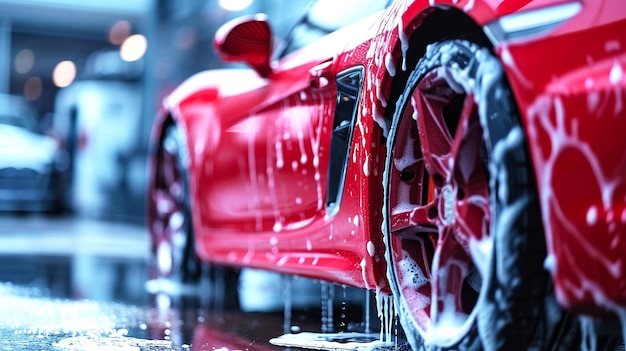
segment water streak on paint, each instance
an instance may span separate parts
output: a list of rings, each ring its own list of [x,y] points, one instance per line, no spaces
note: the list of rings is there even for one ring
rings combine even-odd
[[[596,206],[593,205],[588,209],[586,217],[587,223],[589,226],[593,226],[597,223],[598,217],[598,210]]]
[[[370,257],[374,257],[376,255],[376,251],[374,243],[372,241],[368,241],[366,245],[367,251],[370,256]]]
[[[282,142],[279,140],[278,139],[275,143],[276,153],[277,160],[276,162],[276,166],[278,169],[282,169],[284,166],[284,159],[282,146]]]
[[[610,72],[609,79],[612,84],[619,84],[622,79],[624,74],[623,69],[619,61],[615,60]]]
[[[299,130],[297,134],[299,147],[300,149],[301,156],[300,157],[300,163],[304,165],[307,161],[308,159],[304,143],[304,135],[302,130]]]
[[[463,8],[464,13],[465,12],[468,12],[472,10],[473,10],[475,4],[475,0],[468,0],[466,4]]]
[[[360,262],[359,267],[360,265],[361,271],[361,273],[364,284],[367,290],[372,288],[369,282],[367,275],[367,264],[365,258],[363,258]]]
[[[569,121],[564,102],[558,97],[541,96],[527,111],[530,118],[529,134],[532,141],[537,140],[540,130],[551,136],[551,153],[538,161],[542,166],[540,176],[539,186],[545,190],[540,195],[542,215],[544,219],[552,218],[568,227],[572,239],[578,241],[580,247],[584,247],[588,256],[599,262],[609,274],[617,279],[622,275],[623,258],[616,257],[612,258],[603,251],[573,223],[571,218],[566,218],[560,209],[558,199],[552,187],[553,178],[557,163],[564,151],[576,150],[585,161],[586,165],[593,174],[600,193],[598,203],[590,203],[586,214],[585,223],[589,226],[597,225],[603,218],[600,213],[608,213],[612,206],[612,200],[622,180],[606,175],[602,168],[601,161],[590,144],[580,138],[576,119]],[[592,276],[577,274],[576,282],[561,278],[557,287],[556,292],[560,302],[566,305],[570,304],[569,297],[574,296],[583,296],[586,290],[593,294],[596,302],[606,307],[614,305],[604,296],[605,290],[596,284],[597,279]],[[568,259],[568,265],[574,272],[583,273],[588,271],[579,260]],[[546,232],[546,238],[550,254],[555,254],[552,227],[547,225]],[[560,267],[564,264],[557,261],[555,267]],[[568,294],[560,289],[567,286]]]
[[[248,173],[250,181],[249,182],[251,188],[250,191],[253,197],[253,203],[260,203],[261,199],[259,197],[259,187],[256,172],[256,155],[254,145],[254,138],[249,136],[248,141]],[[255,228],[258,232],[262,230],[262,215],[259,211],[255,211]]]
[[[391,53],[387,53],[385,56],[385,64],[388,74],[392,77],[394,77],[396,73],[395,62],[394,64],[393,58]]]
[[[399,19],[398,28],[398,34],[400,41],[401,45],[402,59],[402,70],[405,71],[407,70],[407,60],[406,60],[409,47],[409,41],[407,36],[405,32],[404,33],[403,24],[401,18]]]

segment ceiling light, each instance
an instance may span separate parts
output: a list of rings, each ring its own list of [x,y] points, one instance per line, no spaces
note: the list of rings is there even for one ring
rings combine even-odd
[[[33,68],[35,59],[33,52],[29,49],[23,49],[18,52],[15,57],[14,61],[14,65],[16,72],[22,74],[27,73]]]
[[[117,45],[122,44],[125,39],[130,35],[131,31],[131,24],[127,21],[121,20],[114,23],[110,28],[108,34],[108,39],[112,44]]]
[[[41,96],[43,88],[43,83],[40,77],[34,76],[28,78],[25,83],[24,88],[23,94],[25,98],[29,101],[35,101]]]
[[[71,61],[63,61],[58,63],[54,69],[53,74],[53,81],[56,86],[61,88],[69,86],[74,80],[76,76],[76,68],[75,64]]]
[[[146,37],[140,34],[132,35],[125,39],[121,46],[120,50],[120,54],[123,60],[130,62],[136,61],[142,58],[145,53],[147,49],[147,42]]]
[[[219,0],[219,4],[222,9],[229,11],[239,11],[243,10],[247,8],[252,4],[253,0]]]

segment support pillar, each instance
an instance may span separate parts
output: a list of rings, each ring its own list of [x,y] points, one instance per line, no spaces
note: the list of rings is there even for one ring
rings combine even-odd
[[[9,18],[4,17],[0,17],[0,93],[4,94],[8,94],[10,89],[11,61],[11,22]]]

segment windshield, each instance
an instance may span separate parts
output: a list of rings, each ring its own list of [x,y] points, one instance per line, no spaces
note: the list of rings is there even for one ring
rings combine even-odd
[[[356,0],[313,0],[306,9],[305,13],[292,29],[289,33],[284,41],[278,49],[278,57],[282,57],[301,48],[318,39],[332,32],[375,13],[387,7],[391,1],[389,0],[372,0],[368,1]]]

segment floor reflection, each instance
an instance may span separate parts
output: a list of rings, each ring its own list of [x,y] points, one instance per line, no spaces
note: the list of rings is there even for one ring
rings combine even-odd
[[[53,297],[145,304],[147,300],[142,284],[146,275],[146,263],[149,256],[148,245],[148,235],[143,226],[138,224],[118,223],[64,216],[22,215],[18,216],[0,215],[0,276],[0,281],[41,289]]]
[[[240,273],[238,286],[225,291],[238,299],[236,306],[223,292],[225,286],[214,279],[204,279],[200,285],[190,289],[183,287],[168,288],[160,282],[146,282],[148,277],[149,242],[145,228],[139,224],[116,223],[68,217],[24,216],[0,216],[0,316],[0,338],[7,347],[0,350],[275,350],[286,350],[271,344],[270,340],[287,332],[371,331],[370,318],[376,320],[376,313],[369,310],[375,303],[365,291],[315,282],[300,278],[288,278],[265,272],[246,270]]]
[[[271,344],[270,340],[283,333],[283,312],[248,312],[206,307],[201,296],[171,296],[161,293],[147,296],[150,301],[145,307],[121,303],[56,298],[39,289],[5,283],[0,285],[0,315],[5,316],[0,322],[0,339],[11,348],[0,348],[9,350],[173,350],[285,350]],[[292,323],[302,330],[319,330],[320,314],[313,310],[294,310]]]

